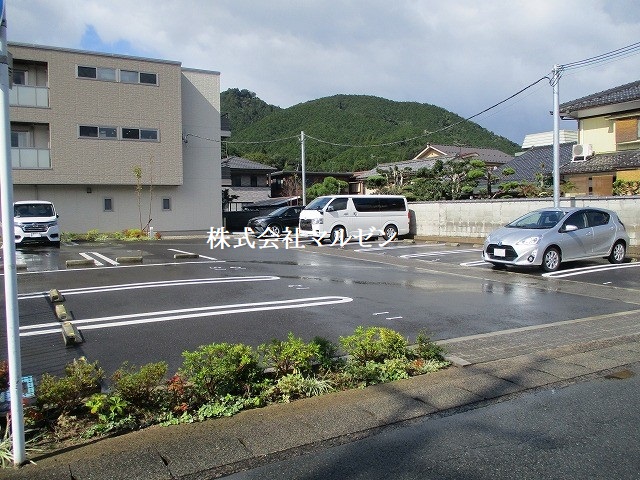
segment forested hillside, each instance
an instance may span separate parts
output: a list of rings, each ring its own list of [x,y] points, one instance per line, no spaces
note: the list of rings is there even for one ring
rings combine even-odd
[[[429,143],[493,148],[512,154],[519,149],[518,145],[440,107],[412,102],[398,102],[372,96],[352,95],[338,95],[307,102],[283,109],[266,104],[249,91],[232,89],[221,94],[222,114],[228,113],[231,123],[232,136],[223,148],[223,155],[238,155],[275,166],[280,169],[296,169],[300,161],[300,133],[304,130],[306,139],[305,150],[308,171],[358,171],[372,168],[381,163],[411,159]]]

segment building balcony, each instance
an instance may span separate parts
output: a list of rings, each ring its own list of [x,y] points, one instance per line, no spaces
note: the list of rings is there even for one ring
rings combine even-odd
[[[22,85],[15,85],[15,83],[9,92],[9,102],[11,106],[49,108],[49,89],[46,87],[37,87]]]
[[[11,148],[11,153],[12,169],[51,169],[51,162],[50,149],[36,148]]]

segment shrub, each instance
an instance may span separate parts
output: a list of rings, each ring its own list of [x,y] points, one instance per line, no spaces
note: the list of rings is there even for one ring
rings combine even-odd
[[[423,330],[418,333],[416,340],[416,346],[414,353],[420,358],[426,360],[444,360],[445,348],[439,345],[438,345],[432,341],[429,334]]]
[[[275,402],[289,402],[295,399],[322,395],[330,392],[334,390],[333,383],[326,379],[321,379],[314,377],[305,377],[299,373],[291,373],[279,378],[275,385],[268,389],[263,393],[263,397],[268,401]]]
[[[93,425],[84,432],[82,436],[88,438],[95,436],[95,435],[117,430],[129,430],[134,429],[137,425],[137,421],[132,415],[128,414],[129,403],[116,393],[114,394],[94,394],[85,402],[85,406],[90,409],[91,414],[98,416],[98,423]]]
[[[8,363],[5,361],[0,361],[0,391],[8,390],[9,386],[9,370]]]
[[[104,371],[98,366],[98,362],[90,363],[83,357],[75,360],[65,367],[65,377],[60,378],[44,373],[36,389],[36,397],[38,405],[43,408],[69,412],[81,406],[84,398],[93,393],[100,390],[100,383],[104,376]]]
[[[96,241],[100,235],[100,234],[99,230],[95,229],[92,229],[88,231],[87,232],[85,236],[85,237],[87,241]]]
[[[355,330],[353,335],[345,337],[340,337],[340,342],[345,351],[352,357],[354,361],[363,365],[370,361],[381,363],[386,359],[393,359],[402,358],[407,356],[407,342],[399,333],[387,328],[381,327],[372,327],[366,328],[359,326]]]
[[[143,366],[138,369],[125,362],[111,377],[114,392],[118,394],[124,401],[129,403],[138,407],[150,407],[158,404],[161,399],[158,387],[163,384],[167,373],[168,366],[166,362],[150,363]]]
[[[257,354],[252,348],[243,344],[234,344],[221,343],[202,346],[193,352],[183,352],[184,361],[179,373],[186,381],[193,384],[194,393],[206,402],[229,395],[243,394],[250,390],[251,383],[260,378],[262,371],[259,366]]]
[[[263,344],[258,347],[258,351],[262,354],[265,366],[274,368],[277,377],[291,373],[296,373],[307,372],[311,370],[313,360],[318,357],[320,350],[319,345],[313,342],[309,343],[305,343],[302,339],[296,337],[290,332],[286,341],[282,341],[274,339],[268,344]]]
[[[363,363],[359,362],[347,362],[344,372],[344,374],[348,380],[349,384],[361,388],[371,385],[409,378],[409,370],[410,362],[405,358],[393,358],[391,359],[386,359],[382,362],[368,361]]]
[[[318,353],[317,360],[320,367],[326,371],[330,371],[339,367],[343,363],[338,357],[337,359],[338,346],[332,342],[322,337],[317,336],[311,341],[318,346]]]

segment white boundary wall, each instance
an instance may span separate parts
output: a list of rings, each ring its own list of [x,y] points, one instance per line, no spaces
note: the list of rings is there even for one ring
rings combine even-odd
[[[434,202],[409,202],[409,207],[412,212],[410,233],[418,237],[454,237],[478,239],[483,238],[493,230],[532,210],[553,206],[553,198],[542,199],[467,200]],[[635,246],[640,245],[640,196],[618,196],[614,197],[572,197],[560,199],[560,206],[565,207],[574,206],[579,207],[588,206],[604,208],[615,211],[625,225],[630,238],[630,245]]]

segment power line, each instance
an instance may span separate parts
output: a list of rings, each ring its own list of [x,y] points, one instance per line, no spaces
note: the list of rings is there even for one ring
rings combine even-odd
[[[572,62],[565,64],[559,65],[559,69],[568,70],[589,67],[618,60],[633,55],[640,53],[640,42],[639,42],[592,57],[578,61]]]

